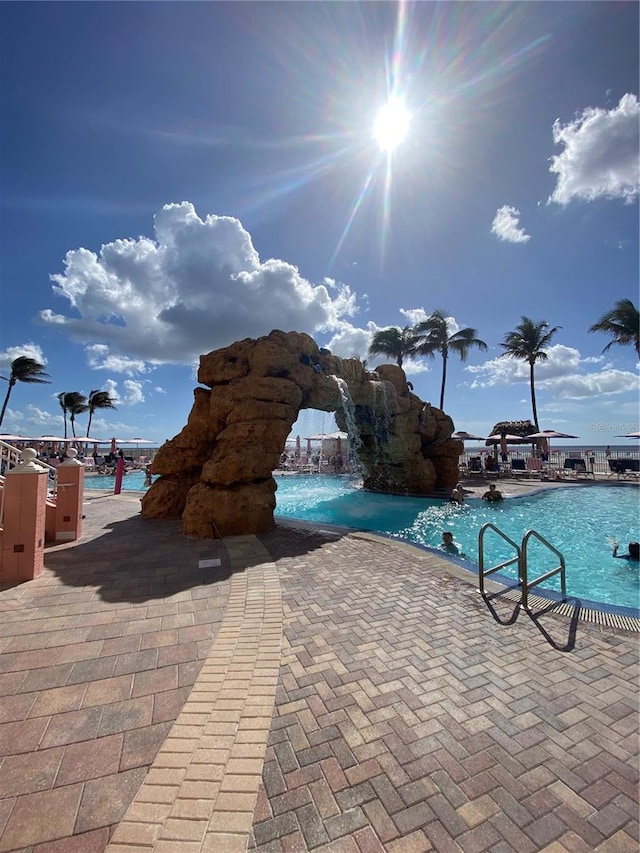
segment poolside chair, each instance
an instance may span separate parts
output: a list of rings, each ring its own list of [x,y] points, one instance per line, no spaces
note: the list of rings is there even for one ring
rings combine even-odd
[[[526,461],[526,468],[528,472],[530,477],[535,476],[541,477],[543,467],[541,458],[528,458]]]
[[[511,459],[511,474],[516,477],[521,475],[529,477],[529,472],[527,471],[526,464],[524,459]]]
[[[616,474],[618,479],[625,479],[638,478],[640,474],[640,460],[636,459],[609,459],[608,463],[610,471],[608,478]]]
[[[469,477],[477,477],[484,478],[484,471],[483,471],[480,457],[471,457],[469,460],[469,464],[468,473]]]
[[[595,474],[591,471],[587,470],[586,463],[582,460],[575,460],[574,467],[574,473],[577,478],[583,477],[587,478],[591,475],[595,480]]]

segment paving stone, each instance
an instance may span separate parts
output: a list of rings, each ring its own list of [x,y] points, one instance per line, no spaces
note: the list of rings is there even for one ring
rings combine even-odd
[[[147,768],[142,767],[87,781],[84,785],[75,828],[75,833],[81,833],[101,827],[116,824],[121,820],[139,788],[146,774]]]
[[[17,798],[0,840],[0,852],[11,851],[59,838],[65,838],[73,834],[79,802],[82,795],[82,785],[78,784],[26,795]]]

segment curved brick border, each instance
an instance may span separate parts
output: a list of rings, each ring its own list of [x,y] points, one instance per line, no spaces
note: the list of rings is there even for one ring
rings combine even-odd
[[[283,615],[280,587],[276,567],[259,541],[251,535],[223,539],[234,570],[226,612],[207,659],[182,710],[107,849],[107,853],[148,850],[164,853],[193,853],[246,851],[275,702],[281,655]]]

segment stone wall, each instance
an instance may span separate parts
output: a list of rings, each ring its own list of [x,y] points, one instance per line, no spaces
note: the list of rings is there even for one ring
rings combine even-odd
[[[314,340],[306,334],[275,330],[263,338],[241,340],[228,347],[201,356],[198,381],[207,388],[195,388],[193,407],[183,430],[159,449],[153,461],[153,473],[161,475],[142,498],[142,515],[149,518],[182,518],[185,535],[206,538],[267,531],[273,527],[276,485],[272,475],[300,410],[310,408],[334,413],[339,428],[349,434],[350,445],[362,464],[366,490],[404,494],[430,494],[455,485],[462,442],[449,439],[455,428],[450,416],[422,401],[409,390],[403,369],[388,364],[367,372],[359,359],[342,359],[318,348]]]

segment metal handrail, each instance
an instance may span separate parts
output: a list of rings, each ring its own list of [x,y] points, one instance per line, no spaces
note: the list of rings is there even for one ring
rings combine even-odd
[[[485,593],[484,581],[485,577],[515,563],[518,563],[518,575],[520,583],[521,581],[521,547],[511,539],[502,531],[492,523],[488,522],[481,527],[479,534],[479,591],[483,596]],[[489,569],[485,569],[484,564],[484,550],[483,545],[485,532],[489,529],[493,530],[496,533],[512,546],[516,551],[516,556]]]
[[[492,523],[485,523],[479,531],[479,590],[480,594],[485,595],[485,588],[484,581],[487,576],[516,563],[518,567],[518,584],[521,590],[520,606],[525,610],[529,609],[528,602],[529,590],[546,580],[560,573],[561,577],[561,589],[562,595],[566,600],[566,568],[564,556],[542,536],[536,530],[530,530],[525,533],[520,546]],[[528,578],[528,568],[527,549],[529,541],[533,536],[556,555],[561,564],[531,581]],[[516,552],[516,557],[485,570],[484,547],[484,536],[488,529],[492,530],[512,546]]]
[[[522,588],[521,605],[524,610],[528,610],[528,594],[530,589],[560,572],[561,578],[561,589],[562,595],[566,600],[566,568],[564,556],[542,536],[536,530],[530,530],[525,533],[522,542],[522,554],[520,576]],[[534,537],[556,555],[560,561],[560,565],[531,581],[528,580],[528,570],[527,551],[528,541]]]

